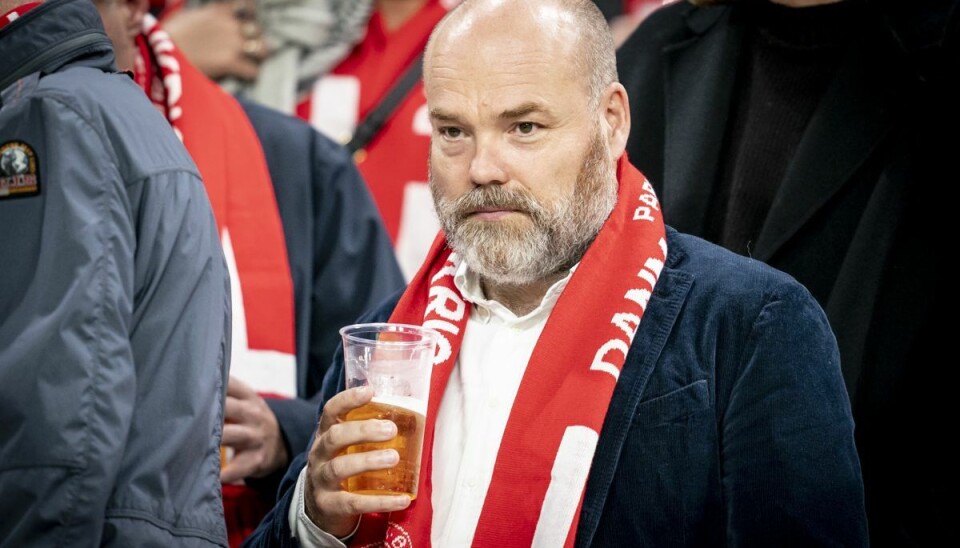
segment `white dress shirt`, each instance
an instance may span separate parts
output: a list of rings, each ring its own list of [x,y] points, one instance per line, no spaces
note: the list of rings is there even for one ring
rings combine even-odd
[[[461,263],[455,275],[454,283],[466,301],[473,303],[458,358],[449,378],[438,412],[433,449],[431,544],[437,548],[470,546],[491,480],[500,444],[512,406],[529,359],[553,307],[570,278],[570,273],[550,288],[537,308],[519,318],[500,303],[484,298],[478,276]],[[306,466],[298,479],[288,519],[293,534],[305,548],[344,547],[343,543],[314,525],[306,515],[303,500]]]

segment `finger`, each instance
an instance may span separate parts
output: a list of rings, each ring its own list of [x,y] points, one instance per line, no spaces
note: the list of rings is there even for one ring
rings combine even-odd
[[[230,396],[241,399],[250,399],[259,397],[255,390],[247,384],[234,376],[230,376],[228,381],[227,396]]]
[[[397,435],[397,427],[392,421],[371,419],[369,420],[343,422],[332,426],[319,438],[312,451],[315,457],[321,461],[327,461],[336,456],[349,446],[365,443],[390,441]]]
[[[251,476],[255,473],[262,458],[256,451],[242,451],[235,453],[230,461],[221,471],[221,481],[224,483],[232,483]]]
[[[366,386],[346,390],[337,394],[325,403],[318,429],[320,435],[325,432],[333,425],[340,421],[348,412],[365,404],[371,401],[373,397],[373,390]]]
[[[233,12],[236,18],[243,20],[255,19],[257,10],[254,0],[238,0],[233,7]]]
[[[404,495],[393,496],[373,495],[360,495],[339,491],[318,494],[318,498],[325,500],[318,500],[318,507],[327,508],[331,514],[343,516],[352,516],[369,513],[401,511],[410,505],[411,499]]]
[[[257,423],[257,414],[258,408],[256,404],[251,401],[228,396],[225,400],[224,409],[224,418],[226,422],[251,425]]]
[[[243,38],[250,39],[258,38],[262,35],[262,30],[259,24],[254,20],[245,20],[240,23],[240,33]]]
[[[249,61],[257,63],[261,62],[269,56],[270,50],[266,40],[261,37],[257,37],[255,38],[246,38],[241,44],[242,57]]]
[[[228,446],[237,449],[241,449],[259,445],[258,441],[259,437],[256,430],[247,426],[239,424],[225,424],[223,429],[221,445]]]
[[[387,449],[361,453],[341,455],[316,467],[316,476],[315,480],[322,488],[332,491],[340,490],[343,481],[350,477],[366,472],[392,468],[398,464],[399,456],[396,450]]]
[[[204,5],[202,9],[204,8],[213,13],[224,16],[238,17],[238,15],[247,13],[238,5],[232,5],[228,2],[212,2]]]
[[[239,419],[243,405],[242,401],[232,396],[227,396],[224,405],[224,416],[225,422],[239,422]]]

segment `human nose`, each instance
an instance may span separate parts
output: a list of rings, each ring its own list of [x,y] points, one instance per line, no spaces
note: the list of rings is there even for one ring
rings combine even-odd
[[[471,161],[470,168],[470,177],[472,182],[477,185],[496,184],[502,184],[507,182],[507,175],[503,167],[502,155],[498,145],[493,139],[477,139],[475,153]]]

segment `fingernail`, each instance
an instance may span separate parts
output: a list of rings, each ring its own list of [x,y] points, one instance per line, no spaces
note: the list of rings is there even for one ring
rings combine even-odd
[[[370,395],[371,391],[372,391],[371,387],[367,386],[357,387],[357,395],[361,397],[366,397],[366,396]]]
[[[407,496],[400,496],[396,497],[395,504],[394,508],[398,510],[406,508],[410,505],[411,499]]]
[[[397,432],[395,424],[391,421],[383,420],[378,423],[378,430],[381,434],[389,436],[394,436]]]
[[[390,465],[395,464],[399,459],[398,453],[394,450],[384,450],[372,456],[372,460],[373,460],[375,464]]]

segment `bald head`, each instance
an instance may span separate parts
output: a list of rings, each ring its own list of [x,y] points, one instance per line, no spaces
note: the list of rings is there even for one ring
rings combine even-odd
[[[595,4],[589,0],[544,0],[533,2],[525,0],[465,0],[445,17],[434,30],[428,43],[425,56],[425,66],[429,67],[436,53],[484,47],[489,40],[515,42],[518,48],[535,47],[548,49],[559,67],[569,67],[572,71],[571,77],[586,85],[586,90],[593,101],[597,101],[609,84],[618,81],[614,42],[604,17]],[[425,71],[425,78],[429,78],[429,71]]]

